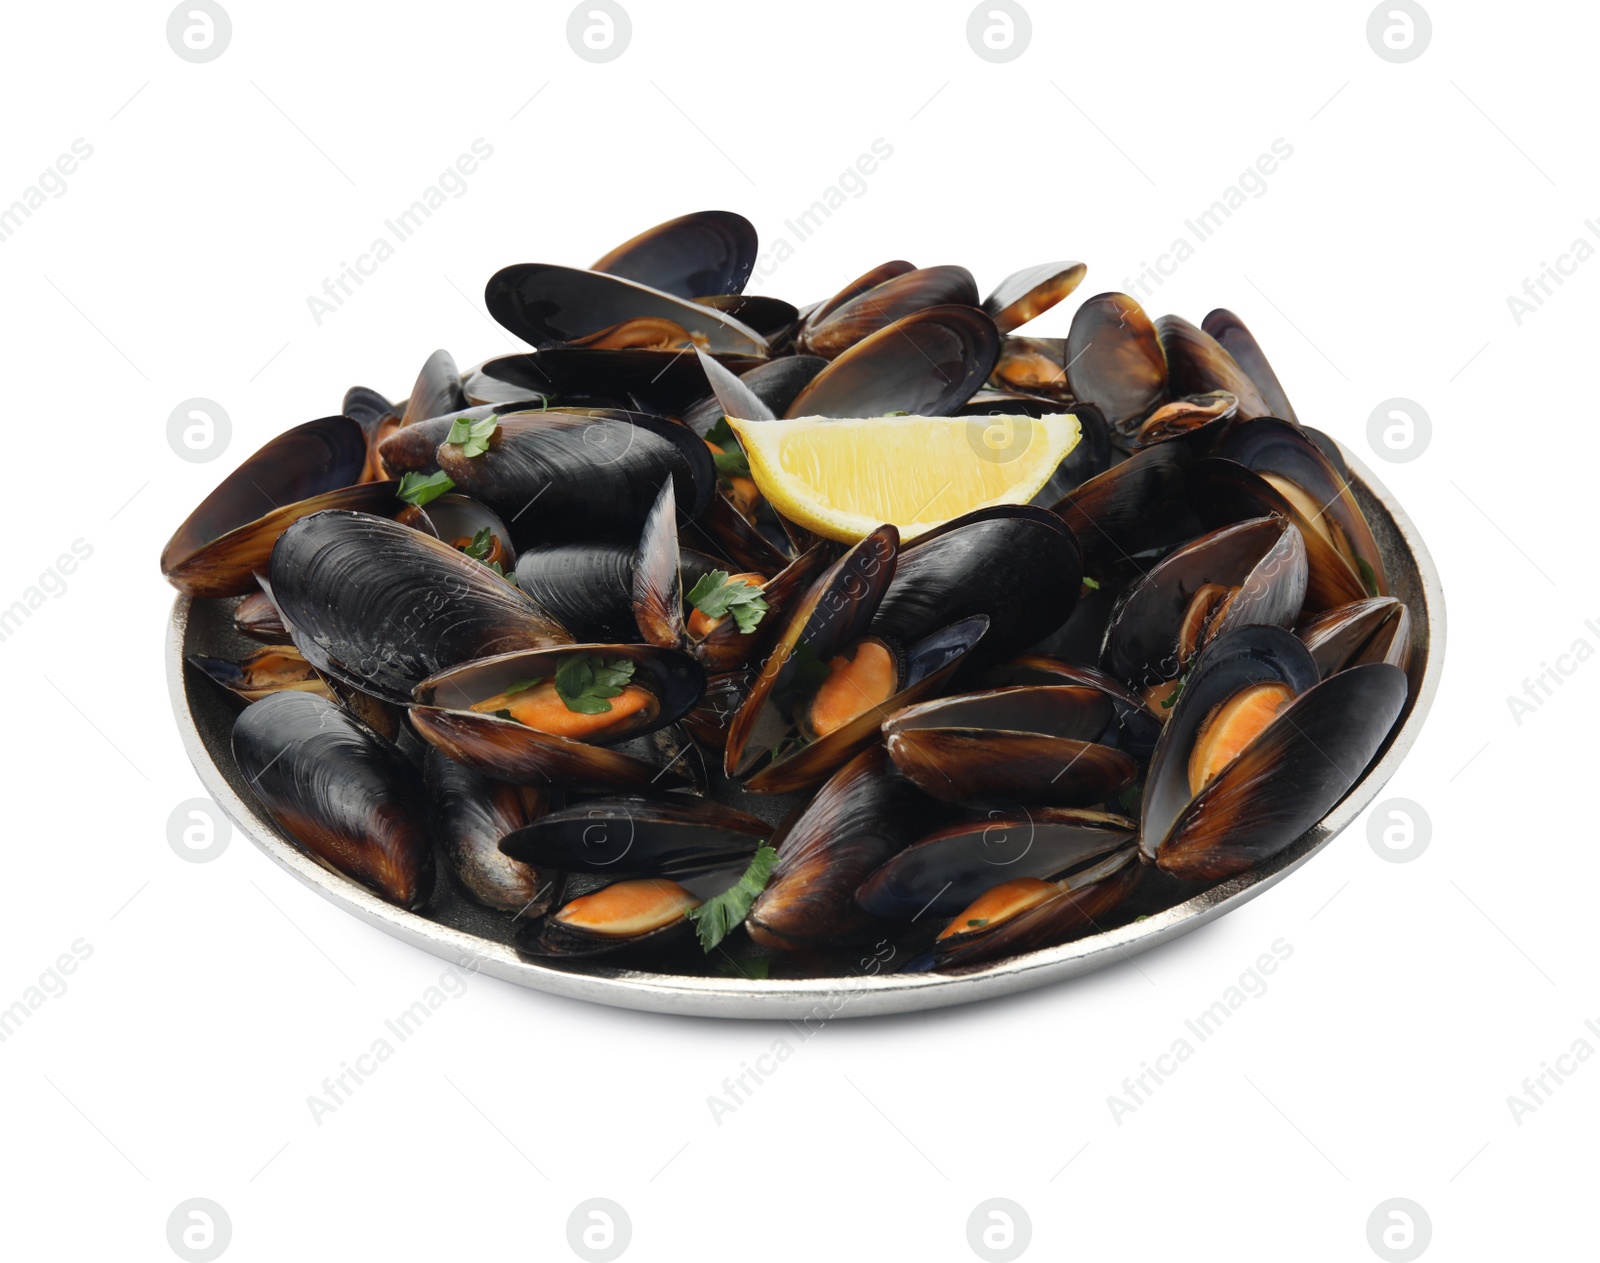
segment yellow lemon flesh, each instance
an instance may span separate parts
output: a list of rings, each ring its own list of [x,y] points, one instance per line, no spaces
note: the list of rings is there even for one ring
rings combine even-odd
[[[766,421],[728,420],[745,449],[753,478],[763,495],[787,518],[824,537],[852,544],[883,523],[893,523],[906,540],[960,515],[991,505],[1025,503],[1042,488],[1080,439],[1079,422],[1070,413],[1036,417],[1004,415],[957,418],[911,416],[844,419],[813,417]]]

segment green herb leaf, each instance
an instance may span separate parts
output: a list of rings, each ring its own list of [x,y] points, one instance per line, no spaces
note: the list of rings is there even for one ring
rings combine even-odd
[[[554,680],[556,691],[570,712],[585,714],[602,714],[613,710],[609,699],[619,696],[632,677],[636,665],[629,659],[617,658],[607,662],[598,655],[580,654],[567,659],[555,673]]]
[[[1169,710],[1175,706],[1186,686],[1190,674],[1187,670],[1178,680],[1176,685],[1161,703],[1162,709]]]
[[[750,470],[747,457],[743,450],[736,445],[732,450],[712,453],[713,462],[721,479],[726,480],[736,477],[750,477]]]
[[[497,418],[490,417],[475,421],[466,417],[456,417],[446,437],[446,443],[461,446],[466,457],[475,457],[487,452],[491,438],[498,428]]]
[[[504,695],[508,696],[528,690],[544,682],[547,677],[541,676],[518,680],[510,685],[503,691]]]
[[[968,919],[965,926],[972,927],[981,927],[987,925],[989,922],[987,918]]]
[[[470,542],[462,551],[474,560],[483,561],[494,549],[495,541],[490,528],[484,527],[477,531]]]
[[[1376,580],[1376,576],[1372,567],[1365,559],[1358,556],[1356,560],[1359,573],[1362,583],[1368,595],[1374,597],[1379,595]]]
[[[707,432],[704,437],[709,442],[725,448],[729,445],[737,443],[737,439],[726,416],[722,416]]]
[[[509,709],[500,709],[493,712],[494,716],[499,718],[516,721],[513,715]]]
[[[1082,581],[1082,585],[1094,591],[1101,590],[1102,585],[1096,580],[1088,576],[1083,576]]]
[[[721,949],[718,954],[722,957],[716,963],[719,974],[726,977],[735,977],[750,980],[764,980],[770,977],[772,957],[763,955],[732,955]]]
[[[790,652],[786,666],[792,669],[788,679],[776,693],[784,700],[806,695],[819,688],[828,675],[830,668],[818,656],[808,641],[800,640]]]
[[[424,506],[440,496],[451,491],[455,484],[444,472],[440,471],[430,475],[425,475],[415,472],[408,472],[402,477],[397,497],[417,507]]]
[[[687,913],[688,918],[695,924],[698,937],[704,951],[709,953],[743,921],[757,897],[766,887],[779,857],[775,849],[765,846],[757,850],[745,872],[731,887]]]
[[[731,614],[735,619],[742,634],[749,634],[754,631],[770,607],[761,594],[760,588],[742,579],[731,579],[728,571],[712,570],[701,577],[688,594],[688,602],[709,618],[721,618]]]

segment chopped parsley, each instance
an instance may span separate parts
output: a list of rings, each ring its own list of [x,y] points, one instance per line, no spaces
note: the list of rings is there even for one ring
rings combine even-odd
[[[701,577],[690,591],[687,599],[691,605],[709,618],[722,618],[732,614],[742,634],[749,634],[754,631],[770,608],[761,593],[761,589],[743,579],[732,579],[726,570],[711,570]]]
[[[444,473],[440,471],[427,476],[416,472],[407,472],[403,476],[396,494],[400,499],[420,508],[453,489],[456,484]]]
[[[608,662],[598,655],[580,654],[567,659],[556,671],[554,681],[556,692],[570,712],[584,714],[600,714],[612,711],[610,699],[619,696],[630,681],[636,666],[630,659],[616,658]]]
[[[777,851],[768,846],[762,846],[756,852],[746,870],[731,887],[686,913],[694,925],[703,950],[709,953],[744,920],[755,900],[767,886],[778,859]]]
[[[465,417],[458,417],[453,422],[446,438],[446,443],[461,446],[465,457],[478,457],[488,450],[491,439],[498,427],[498,421],[494,416],[475,421]]]

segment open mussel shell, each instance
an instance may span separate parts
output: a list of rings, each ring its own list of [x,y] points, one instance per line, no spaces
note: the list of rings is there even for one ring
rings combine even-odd
[[[1110,292],[1094,296],[1083,303],[1074,314],[1064,350],[1065,375],[1073,397],[1097,405],[1114,433],[1129,438],[1142,418],[1168,398],[1168,375],[1165,355],[1153,324],[1137,301],[1124,293]]]
[[[980,509],[946,522],[899,551],[896,567],[871,624],[871,632],[897,644],[911,644],[936,629],[976,615],[988,616],[991,626],[971,665],[975,667],[1002,660],[1036,643],[1061,625],[1071,614],[1081,586],[1083,571],[1076,541],[1057,515],[1031,506],[1004,505]]]
[[[1141,850],[1146,858],[1168,873],[1189,880],[1213,880],[1242,872],[1286,848],[1327,813],[1356,782],[1387,737],[1406,700],[1408,688],[1405,672],[1385,662],[1353,667],[1320,682],[1311,653],[1293,634],[1276,627],[1250,626],[1218,638],[1199,655],[1152,758],[1142,804]],[[1197,743],[1207,740],[1224,721],[1222,709],[1255,686],[1273,687],[1291,699],[1196,791],[1193,787]]]
[[[736,319],[762,336],[769,344],[769,353],[776,354],[782,345],[786,345],[799,320],[799,311],[793,304],[772,296],[735,293],[700,297],[694,300],[699,304],[710,307]]]
[[[1096,690],[1109,700],[1116,714],[1120,732],[1114,743],[1142,763],[1148,759],[1160,734],[1161,724],[1148,710],[1143,698],[1122,683],[1099,669],[1040,654],[1020,656],[985,673],[982,682],[989,687],[1036,685],[1070,685]]]
[[[469,406],[457,365],[448,351],[441,349],[434,352],[425,362],[417,377],[407,401],[401,420],[401,428],[423,420],[462,410]]]
[[[280,645],[289,644],[289,634],[276,607],[264,591],[259,589],[242,597],[234,610],[233,623],[235,630],[243,635],[269,644]]]
[[[543,790],[492,780],[430,748],[424,761],[424,782],[428,792],[431,828],[458,880],[476,902],[523,917],[541,916],[549,907],[560,878],[501,852],[501,839],[533,823],[546,811],[547,800]]]
[[[1304,621],[1296,630],[1300,638],[1310,651],[1323,678],[1350,667],[1373,662],[1386,662],[1407,671],[1412,651],[1412,621],[1408,607],[1393,597],[1376,597],[1327,610]]]
[[[341,413],[360,424],[366,437],[367,447],[367,458],[360,481],[365,482],[383,481],[390,476],[383,463],[379,451],[382,441],[401,425],[400,410],[382,394],[367,387],[356,386],[347,390],[341,405]]]
[[[1201,329],[1216,340],[1255,385],[1267,409],[1267,414],[1293,423],[1298,420],[1285,392],[1270,363],[1251,332],[1235,314],[1227,309],[1219,308],[1210,312],[1202,321]]]
[[[891,279],[916,270],[915,265],[904,260],[891,260],[873,267],[827,299],[818,302],[801,312],[807,329],[816,327],[842,306]]]
[[[1300,613],[1308,578],[1305,548],[1300,532],[1288,519],[1274,515],[1240,522],[1203,535],[1171,553],[1128,589],[1119,604],[1108,629],[1102,660],[1107,671],[1137,689],[1176,679],[1203,645],[1234,628],[1254,623],[1291,627]]]
[[[1204,434],[1203,446],[1214,447],[1224,436],[1230,423],[1238,416],[1238,399],[1227,391],[1214,391],[1203,394],[1184,396],[1160,405],[1140,423],[1129,444],[1135,450],[1182,436],[1198,437],[1198,431]]]
[[[194,596],[219,597],[250,594],[255,588],[254,572],[265,568],[275,541],[291,523],[326,508],[347,508],[379,513],[394,512],[403,506],[394,498],[395,484],[387,482],[358,484],[367,460],[366,437],[359,423],[345,416],[335,416],[304,423],[271,440],[226,477],[185,520],[163,549],[160,564],[165,578],[181,591]]]
[[[300,652],[323,673],[384,700],[403,705],[410,702],[412,689],[424,678],[469,659],[514,649],[541,648],[571,641],[570,634],[515,587],[449,544],[391,521],[360,513],[329,511],[303,519],[286,530],[271,554],[270,592]]]
[[[415,911],[431,894],[434,872],[433,852],[425,826],[427,807],[416,771],[397,749],[329,700],[305,692],[284,692],[267,697],[242,711],[232,729],[232,750],[240,772],[253,794],[296,844],[319,861],[369,887],[394,904]]]
[[[714,295],[740,295],[752,272],[758,252],[758,234],[752,222],[735,212],[710,210],[687,214],[651,227],[606,253],[592,265],[591,271],[617,276],[683,299],[693,299]]]
[[[1128,898],[1146,870],[1137,862],[1137,850],[1130,844],[1089,869],[1055,883],[1059,892],[1013,915],[997,919],[969,914],[987,910],[981,900],[957,915],[956,920],[934,941],[934,968],[942,970],[962,968],[1053,946],[1105,928],[1105,923]]]
[[[1143,571],[1137,559],[1149,551],[1167,548],[1199,534],[1203,528],[1188,498],[1188,469],[1194,462],[1194,449],[1181,438],[1144,448],[1069,492],[1050,509],[1067,524],[1082,551],[1084,572],[1103,583]],[[1259,516],[1267,508],[1234,517]]]
[[[1319,534],[1352,571],[1362,588],[1361,595],[1388,595],[1388,584],[1381,553],[1350,488],[1348,474],[1338,469],[1308,431],[1287,421],[1268,417],[1233,426],[1217,450],[1217,457],[1236,462],[1260,476],[1295,507],[1297,524],[1303,532]]]
[[[428,502],[425,508],[410,506],[395,516],[398,523],[423,531],[461,551],[472,547],[483,555],[469,554],[491,568],[498,564],[502,573],[511,570],[516,554],[510,532],[498,515],[486,506],[467,496],[447,493]]]
[[[1066,340],[1061,338],[1037,338],[1011,334],[1003,337],[1001,350],[991,376],[992,387],[998,391],[1050,398],[1058,403],[1074,399],[1066,375]]]
[[[894,573],[899,546],[898,529],[886,523],[850,549],[827,569],[784,622],[784,629],[763,664],[745,702],[731,722],[723,772],[730,777],[744,775],[790,734],[792,726],[781,697],[794,689],[805,661],[812,658],[825,662],[836,651],[855,641],[866,629]]]
[[[482,371],[505,385],[556,396],[563,411],[574,411],[582,407],[632,407],[665,416],[677,416],[706,395],[705,377],[694,357],[679,350],[661,350],[642,347],[607,349],[556,346],[536,352],[502,356],[484,363]],[[718,360],[732,372],[741,374],[767,362],[762,356],[713,352]]]
[[[620,876],[639,874],[679,877],[747,861],[773,830],[767,822],[718,803],[702,800],[629,795],[596,799],[549,814],[504,837],[500,845],[506,854],[530,864],[572,872]]]
[[[636,539],[665,479],[673,480],[678,501],[691,517],[703,511],[716,487],[715,467],[705,443],[682,425],[640,413],[626,417],[545,411],[504,414],[486,452],[468,457],[460,446],[445,444],[438,451],[439,465],[461,491],[493,507],[507,523],[519,547],[576,539]]]
[[[1213,336],[1178,316],[1166,315],[1156,320],[1155,327],[1167,360],[1169,389],[1173,397],[1221,391],[1237,397],[1239,416],[1245,419],[1268,416],[1271,412],[1254,382]]]
[[[991,318],[975,307],[951,304],[918,310],[852,345],[809,383],[792,402],[784,416],[869,417],[898,412],[927,416],[950,415],[978,391],[994,367],[999,351],[1000,337]]]
[[[1044,313],[1075,291],[1086,273],[1086,265],[1075,261],[1059,261],[1036,265],[1016,272],[1005,278],[983,302],[983,310],[993,318],[999,332],[1006,334]]]
[[[534,957],[568,958],[648,951],[652,964],[659,967],[661,951],[691,940],[687,912],[701,903],[702,898],[672,879],[657,876],[619,881],[574,899],[516,934],[517,950]]]
[[[942,827],[897,853],[868,877],[857,891],[857,902],[867,913],[890,920],[908,921],[922,917],[947,918],[967,907],[980,895],[1000,883],[1023,878],[1057,879],[1102,862],[1113,853],[1130,849],[1136,832],[1132,821],[1120,816],[1094,811],[1056,807],[1018,807]]]
[[[956,803],[992,799],[1063,806],[1086,806],[1106,800],[1133,781],[1139,769],[1134,757],[1114,745],[1120,729],[1113,700],[1095,688],[1062,685],[1003,688],[938,699],[896,711],[882,726],[887,752],[901,773],[932,797]]]
[[[890,277],[865,292],[845,300],[821,317],[810,320],[799,336],[798,349],[831,360],[870,335],[878,333],[904,317],[929,308],[947,305],[978,307],[978,291],[972,273],[959,265],[944,265],[913,270]]]
[[[636,320],[651,318],[672,321],[707,351],[763,356],[768,352],[766,339],[737,320],[712,308],[616,275],[549,264],[515,264],[494,274],[486,285],[485,300],[491,315],[503,326],[536,347],[560,346]]]
[[[448,756],[494,778],[521,784],[564,784],[574,787],[671,789],[694,784],[694,778],[681,766],[664,766],[612,746],[650,734],[676,722],[697,704],[704,689],[704,675],[689,656],[647,645],[593,644],[507,653],[463,663],[418,683],[409,717],[419,735]],[[627,686],[642,693],[622,695],[639,705],[630,711],[617,701],[617,720],[588,724],[590,716],[569,707],[551,710],[555,718],[571,724],[572,736],[543,731],[493,711],[472,708],[519,693],[535,691],[575,656],[606,663],[625,660],[634,668]]]
[[[542,387],[529,386],[526,382],[504,380],[486,371],[487,361],[466,371],[463,376],[463,390],[470,407],[488,406],[504,408],[518,407],[522,410],[552,406],[556,401],[548,382]]]
[[[273,693],[289,691],[307,692],[331,698],[328,686],[299,652],[290,645],[262,648],[236,661],[201,655],[190,655],[186,661],[221,686],[247,702],[256,702]]]
[[[875,923],[855,902],[856,887],[886,860],[933,825],[944,811],[890,767],[880,745],[863,751],[834,773],[798,815],[788,820],[772,842],[779,856],[767,885],[750,910],[745,923],[752,939],[764,948],[791,949],[856,940],[873,932]]]

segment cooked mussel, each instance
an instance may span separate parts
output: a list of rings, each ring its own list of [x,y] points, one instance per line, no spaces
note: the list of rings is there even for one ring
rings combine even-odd
[[[946,305],[978,307],[978,291],[972,274],[964,267],[949,265],[910,270],[888,278],[866,291],[843,301],[820,318],[811,320],[799,335],[798,346],[802,352],[831,360],[872,334],[881,332],[904,317],[923,310]]]
[[[1171,553],[1128,589],[1109,624],[1103,655],[1106,671],[1144,693],[1158,716],[1171,709],[1170,693],[1197,653],[1213,639],[1234,628],[1256,623],[1292,627],[1304,601],[1308,572],[1301,532],[1288,519],[1276,515],[1247,520],[1203,535]]]
[[[284,691],[308,692],[331,698],[328,686],[299,652],[290,645],[262,648],[237,661],[202,655],[190,655],[186,660],[211,679],[247,702],[255,702],[271,694]]]
[[[539,917],[549,908],[560,877],[515,859],[500,850],[500,840],[537,820],[546,810],[547,800],[543,790],[492,780],[430,748],[424,761],[424,782],[429,795],[430,825],[456,877],[475,901],[520,917]]]
[[[544,816],[505,836],[499,844],[506,854],[529,864],[572,872],[624,876],[638,873],[676,878],[748,860],[772,831],[765,821],[721,804],[701,800],[631,795],[594,799]]]
[[[1235,314],[1226,309],[1219,308],[1209,312],[1202,322],[1201,329],[1216,340],[1255,385],[1266,407],[1268,415],[1293,423],[1298,419],[1274,370],[1251,332]]]
[[[1097,405],[1114,434],[1130,438],[1146,415],[1169,398],[1166,357],[1155,328],[1138,302],[1126,294],[1111,292],[1090,297],[1076,310],[1064,348],[1065,375],[1073,397]]]
[[[455,361],[448,351],[441,349],[434,352],[425,362],[413,386],[400,421],[401,429],[423,420],[461,411],[469,406]]]
[[[271,554],[270,592],[300,652],[321,672],[398,705],[409,703],[412,689],[427,676],[470,659],[520,648],[540,648],[571,641],[570,634],[512,585],[449,544],[385,519],[354,512],[328,511],[300,520],[286,530]]]
[[[611,250],[593,264],[590,271],[611,274],[683,299],[741,294],[755,264],[758,247],[757,229],[743,216],[728,211],[710,210],[691,213],[657,224]]]
[[[331,701],[307,692],[280,692],[243,709],[232,728],[232,748],[239,770],[251,791],[292,840],[315,859],[369,887],[389,901],[407,909],[421,908],[431,893],[434,870],[433,853],[425,826],[427,807],[418,777],[400,751]]]
[[[688,913],[703,901],[680,883],[663,877],[649,877],[616,882],[574,899],[517,937],[518,949],[529,955],[553,957],[581,957],[623,952],[643,946],[658,950],[689,935]]]
[[[275,606],[265,592],[259,588],[240,599],[234,610],[233,621],[234,627],[240,634],[269,644],[280,645],[288,644],[290,639],[288,632]]]
[[[419,735],[448,756],[494,778],[525,784],[561,783],[592,788],[674,788],[694,782],[682,768],[658,765],[612,746],[648,735],[676,722],[697,703],[704,689],[704,676],[688,655],[645,645],[590,645],[513,652],[462,663],[418,683],[410,718]]]
[[[1004,335],[1039,316],[1075,291],[1086,273],[1086,265],[1075,261],[1060,261],[1036,265],[1007,276],[982,303],[983,310],[993,318],[998,330]]]
[[[1408,607],[1392,597],[1375,597],[1330,609],[1307,619],[1295,630],[1310,651],[1323,679],[1348,667],[1371,662],[1386,662],[1405,670],[1409,668],[1412,650],[1412,623]]]
[[[994,799],[1065,806],[1085,806],[1107,800],[1133,781],[1139,769],[1135,757],[1118,747],[1121,724],[1111,697],[1092,687],[1061,685],[1002,688],[932,700],[898,711],[882,724],[886,750],[900,772],[930,796],[957,803]]]
[[[1169,392],[1175,397],[1221,391],[1237,398],[1238,415],[1245,419],[1270,416],[1271,412],[1256,385],[1220,343],[1206,331],[1175,315],[1167,315],[1158,319],[1154,325],[1167,361]]]
[[[163,548],[160,565],[164,576],[181,591],[201,598],[243,595],[256,590],[255,573],[265,568],[275,542],[292,523],[327,508],[359,509],[372,513],[394,513],[404,506],[395,497],[396,484],[389,482],[359,483],[367,458],[366,437],[359,423],[342,415],[307,422],[274,438],[242,463],[193,511]]]
[[[1197,657],[1152,758],[1142,802],[1140,844],[1144,857],[1167,872],[1189,880],[1213,880],[1241,872],[1284,850],[1343,798],[1381,746],[1405,704],[1408,688],[1405,672],[1388,663],[1354,666],[1320,682],[1311,652],[1292,633],[1273,626],[1247,626],[1218,637]]]

